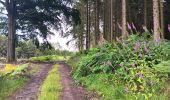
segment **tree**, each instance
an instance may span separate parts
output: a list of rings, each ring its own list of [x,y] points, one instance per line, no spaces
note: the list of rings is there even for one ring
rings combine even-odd
[[[99,40],[100,36],[99,22],[99,12],[100,14],[99,10],[100,12],[99,8],[100,10],[100,4],[99,6],[100,0],[95,0],[95,45],[98,45]]]
[[[159,15],[159,9],[158,0],[153,0],[153,21],[154,29],[153,27],[154,31],[153,29],[154,35],[154,41],[158,42],[160,39],[160,28]]]
[[[86,26],[86,32],[87,30],[86,35],[86,49],[89,49],[90,47],[90,2],[91,1],[87,0],[86,11],[87,20],[85,21],[87,21]]]
[[[73,21],[74,23],[72,24],[78,24],[79,17],[75,16],[79,14],[79,12],[75,9],[69,6],[73,3],[71,0],[26,0],[0,0],[0,3],[3,5],[7,12],[8,22],[8,41],[7,60],[8,62],[12,62],[15,61],[15,34],[17,30],[19,30],[27,37],[33,37],[33,40],[37,40],[37,37],[38,35],[44,38],[45,41],[46,39],[48,34],[54,34],[50,31],[53,27],[53,29],[58,30],[61,25],[60,21],[63,20],[59,17],[62,17],[64,14],[67,19],[68,24],[69,23],[71,23],[71,20],[75,20]]]
[[[126,20],[127,22],[126,17],[126,0],[122,0],[122,35],[124,39],[127,33],[126,26],[127,28]]]

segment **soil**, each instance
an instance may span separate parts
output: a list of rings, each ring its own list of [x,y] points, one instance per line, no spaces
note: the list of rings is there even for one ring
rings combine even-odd
[[[97,100],[99,99],[95,98],[97,96],[93,93],[90,93],[86,92],[86,90],[81,86],[76,85],[71,77],[71,72],[70,68],[65,64],[64,63],[60,64],[60,69],[59,69],[61,77],[63,89],[62,91],[61,100]]]
[[[36,74],[30,76],[30,80],[29,81],[24,88],[16,92],[13,96],[9,97],[9,100],[37,100],[37,96],[39,92],[39,89],[43,82],[43,81],[46,77],[49,71],[52,67],[52,64],[40,64],[38,65],[42,68],[39,68],[39,71],[35,73]]]
[[[61,77],[62,87],[63,88],[61,93],[60,100],[100,100],[94,97],[98,96],[94,94],[96,93],[89,93],[81,86],[76,85],[72,78],[71,77],[71,72],[70,68],[65,64],[66,63],[60,62],[60,66],[59,71]],[[39,64],[37,63],[40,67],[38,72],[34,73],[36,74],[30,76],[30,80],[29,81],[23,88],[16,92],[13,96],[9,97],[9,100],[37,100],[38,94],[41,86],[44,80],[48,74],[48,73],[51,69],[54,63],[52,64],[47,63],[43,63]]]

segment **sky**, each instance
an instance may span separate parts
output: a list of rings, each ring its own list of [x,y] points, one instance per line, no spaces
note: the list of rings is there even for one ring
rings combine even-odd
[[[55,35],[50,36],[48,37],[48,41],[52,44],[56,44],[54,45],[58,44],[62,47],[56,46],[55,47],[56,49],[65,50],[72,51],[73,52],[77,51],[77,48],[75,46],[75,41],[73,41],[68,45],[66,45],[68,41],[69,41],[73,38],[70,36],[68,38],[64,38],[60,36],[58,32],[56,32]]]

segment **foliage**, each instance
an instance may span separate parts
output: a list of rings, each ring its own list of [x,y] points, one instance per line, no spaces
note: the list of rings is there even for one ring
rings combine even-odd
[[[40,62],[51,61],[64,60],[68,59],[69,57],[70,56],[65,57],[56,55],[48,55],[46,56],[33,57],[28,60],[35,62]]]
[[[1,73],[3,73],[3,76],[0,76],[0,100],[6,100],[7,96],[8,97],[18,89],[22,87],[27,82],[28,78],[23,75],[23,71],[24,69],[25,71],[28,66],[28,64],[24,64],[20,66],[17,67],[13,65],[9,64],[7,64],[4,69],[5,70],[1,70],[6,72],[0,72]],[[27,71],[26,70],[24,74],[26,74]],[[17,76],[21,74],[22,74],[22,76]]]
[[[16,49],[17,57],[18,58],[29,58],[37,55],[38,54],[38,50],[36,46],[37,45],[34,45],[32,41],[19,41],[18,46]]]
[[[38,97],[38,100],[58,100],[60,96],[61,93],[60,92],[62,88],[60,79],[61,81],[59,74],[59,70],[58,72],[59,68],[59,65],[55,65],[51,71],[49,73],[42,86],[40,91],[41,91]]]
[[[93,74],[113,74],[112,78],[113,82],[109,84],[114,84],[115,87],[119,86],[123,86],[125,94],[124,93],[125,97],[130,95],[129,94],[143,95],[145,99],[146,99],[154,97],[155,95],[159,95],[164,89],[165,91],[165,84],[168,78],[169,72],[166,70],[169,69],[169,66],[165,67],[162,67],[163,62],[170,59],[170,52],[169,54],[170,47],[169,42],[163,40],[156,43],[150,39],[144,36],[143,37],[135,35],[131,35],[127,40],[123,40],[123,41],[117,38],[117,42],[115,42],[111,44],[106,44],[101,47],[96,48],[92,49],[88,52],[84,52],[88,55],[82,57],[79,64],[78,65],[73,74],[74,79],[79,79],[82,77],[88,77],[92,75]],[[161,70],[158,69],[163,69]]]

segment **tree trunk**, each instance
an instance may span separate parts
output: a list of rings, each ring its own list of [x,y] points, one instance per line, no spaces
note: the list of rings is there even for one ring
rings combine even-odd
[[[126,0],[122,0],[122,37],[125,38],[127,34],[126,25],[127,27],[126,20]]]
[[[144,26],[148,27],[147,26],[147,0],[144,0]]]
[[[154,31],[153,29],[154,33],[154,41],[157,42],[159,41],[160,37],[160,30],[159,32],[160,27],[159,14],[159,9],[158,0],[153,0],[153,21],[154,29],[153,27]]]
[[[113,0],[109,1],[111,2],[110,5],[110,40],[112,43],[113,33]]]
[[[7,62],[10,63],[14,62],[15,60],[15,30],[16,32],[15,27],[15,5],[13,0],[10,0],[10,1],[5,4],[7,4],[8,18],[8,41],[7,56]]]
[[[99,4],[99,0],[96,0],[95,3],[95,45],[97,46],[100,39],[100,35],[99,24],[99,7],[100,9]]]
[[[86,49],[88,50],[90,47],[90,7],[89,0],[87,0],[87,7],[86,5],[87,9],[87,12],[86,10],[87,15],[87,19],[86,22],[87,20],[86,28],[86,32],[87,30],[86,35]]]
[[[161,23],[161,37],[164,38],[164,6],[162,0],[160,0],[160,13],[161,21],[160,19]]]

